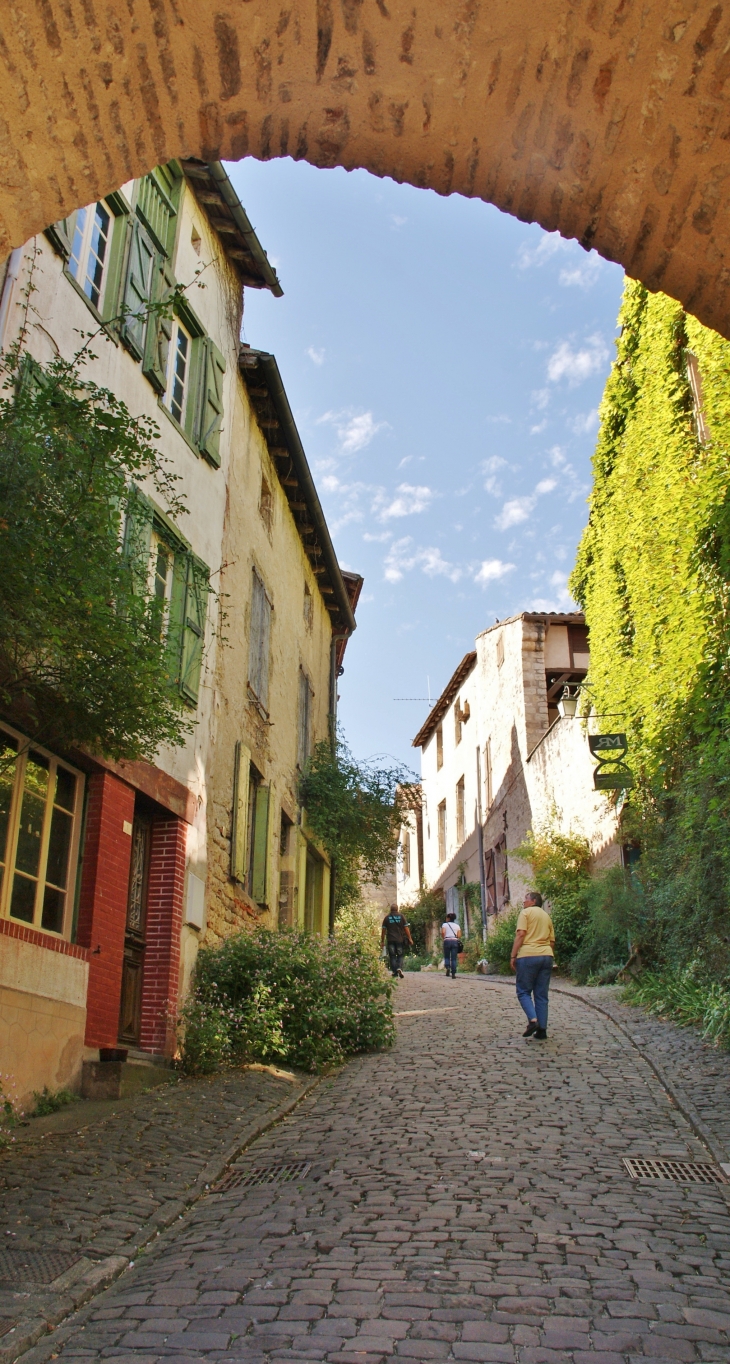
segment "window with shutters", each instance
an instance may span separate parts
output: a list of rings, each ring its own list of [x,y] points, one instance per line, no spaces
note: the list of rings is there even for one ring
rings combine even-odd
[[[192,353],[192,338],[179,319],[175,318],[172,323],[167,366],[167,390],[165,394],[165,404],[177,422],[184,427],[190,386]]]
[[[304,769],[312,749],[312,715],[314,694],[308,676],[300,666],[299,675],[298,719],[297,746],[297,764],[300,770]]]
[[[444,799],[437,808],[438,857],[439,863],[443,863],[446,858],[446,803]]]
[[[44,749],[29,745],[20,733],[0,725],[0,916],[61,937],[70,938],[73,919],[83,788],[83,777],[79,772]]]
[[[105,203],[99,202],[95,205],[80,209],[76,214],[74,233],[68,265],[69,271],[96,308],[100,309],[111,251],[111,243],[113,220],[111,213]]]
[[[105,199],[84,207],[46,229],[45,235],[64,263],[64,273],[82,295],[99,321],[112,321],[119,313],[121,278],[131,209],[120,190],[109,195]]]
[[[155,615],[160,638],[165,639],[170,681],[188,705],[197,706],[203,663],[208,602],[211,591],[209,569],[192,551],[165,516],[144,494],[134,487],[129,503],[124,534],[124,554],[134,578],[137,590],[148,595]]]
[[[463,775],[459,780],[456,787],[456,838],[459,845],[463,843],[465,836],[465,786]]]
[[[250,623],[248,684],[250,693],[268,717],[268,708],[271,621],[273,608],[261,577],[254,567],[252,574],[252,589]]]

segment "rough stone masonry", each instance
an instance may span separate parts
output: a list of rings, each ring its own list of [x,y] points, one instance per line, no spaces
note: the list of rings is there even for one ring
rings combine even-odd
[[[524,220],[535,220],[623,264],[631,275],[680,299],[702,321],[730,337],[728,246],[730,223],[730,111],[725,87],[730,71],[730,8],[706,0],[346,0],[7,0],[0,23],[0,254],[80,205],[175,156],[226,158],[291,156],[321,166],[359,167],[438,191],[479,197]]]

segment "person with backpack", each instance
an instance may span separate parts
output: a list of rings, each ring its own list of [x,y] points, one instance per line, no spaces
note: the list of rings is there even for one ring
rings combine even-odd
[[[394,978],[404,979],[402,966],[406,942],[412,947],[413,943],[409,927],[404,916],[400,913],[397,904],[392,904],[388,915],[383,919],[381,931],[381,950],[386,943],[391,973]]]
[[[457,971],[459,944],[461,937],[461,929],[458,923],[456,913],[449,911],[446,916],[446,920],[441,927],[441,935],[443,940],[444,964],[447,976],[455,978]]]

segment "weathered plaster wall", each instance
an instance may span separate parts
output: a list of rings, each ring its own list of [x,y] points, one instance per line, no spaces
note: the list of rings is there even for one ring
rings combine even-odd
[[[620,861],[620,850],[615,841],[618,820],[606,793],[593,791],[594,762],[591,757],[584,722],[577,717],[556,720],[530,756],[526,769],[534,829],[544,828],[554,820],[561,828],[588,837],[596,866],[608,866]]]
[[[50,951],[38,945],[3,935],[0,950],[0,1077],[10,1099],[24,1109],[32,1104],[34,1090],[67,1088],[79,1089],[84,1046],[88,965],[85,960]]]
[[[240,927],[245,918],[259,918],[271,928],[277,924],[280,861],[279,848],[281,809],[293,822],[285,866],[294,876],[296,918],[302,919],[306,842],[297,826],[297,750],[300,665],[306,671],[313,688],[312,741],[317,742],[328,735],[331,622],[286,498],[240,379],[232,413],[232,442],[235,454],[231,469],[222,557],[225,567],[221,582],[227,616],[225,624],[226,646],[220,651],[215,686],[215,761],[212,774],[209,820],[209,864],[207,941],[218,941]],[[230,849],[235,743],[240,740],[250,749],[252,760],[272,790],[269,819],[268,912],[263,913],[230,877]],[[264,721],[247,692],[249,627],[254,566],[263,579],[273,605],[269,683],[269,722]],[[262,474],[273,494],[273,516],[270,532],[259,510]],[[309,626],[304,615],[305,584],[311,593],[312,619]],[[327,904],[327,883],[322,897]]]
[[[630,273],[682,300],[702,321],[730,336],[727,161],[730,13],[708,0],[580,0],[531,3],[430,0],[269,0],[220,8],[190,0],[94,7],[85,0],[18,0],[6,10],[0,33],[2,156],[0,176],[0,251],[9,249],[65,213],[177,154],[232,158],[291,156],[324,166],[362,167],[419,185],[483,198],[516,215],[572,237],[623,263]]]

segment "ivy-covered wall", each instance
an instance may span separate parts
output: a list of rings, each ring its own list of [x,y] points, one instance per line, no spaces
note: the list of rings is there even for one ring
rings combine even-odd
[[[581,542],[570,586],[586,614],[591,636],[591,699],[605,731],[626,731],[630,740],[629,760],[638,780],[625,815],[625,827],[643,846],[644,930],[657,957],[678,963],[701,957],[720,975],[730,968],[730,740],[730,637],[727,590],[730,562],[730,509],[727,490],[730,465],[730,344],[686,314],[676,302],[628,280],[622,302],[617,356],[603,396],[588,525]]]

